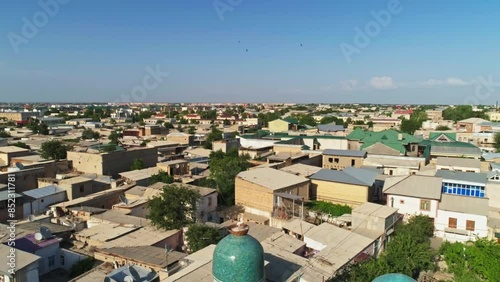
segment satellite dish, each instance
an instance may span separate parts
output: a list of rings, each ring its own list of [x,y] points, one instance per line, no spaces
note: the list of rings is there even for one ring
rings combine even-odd
[[[25,169],[24,168],[24,167],[20,162],[16,162],[15,165],[15,166],[21,170]]]
[[[104,280],[104,282],[111,282],[111,279],[109,277],[105,277]]]
[[[180,166],[179,164],[176,164],[175,167],[176,168],[178,169]]]
[[[139,274],[135,269],[135,268],[132,267],[134,266],[128,268],[129,271],[132,276],[133,280],[131,281],[139,281],[141,280],[141,276]]]
[[[49,228],[48,228],[44,226],[43,226],[41,227],[40,228],[40,232],[43,237],[43,239],[48,239],[52,237],[53,236]]]
[[[36,220],[34,219],[36,219],[34,215],[30,215],[28,218],[29,222],[32,222]]]
[[[37,232],[34,236],[37,241],[39,241],[43,240],[43,235],[41,233]]]
[[[72,222],[72,226],[71,224],[73,230],[76,229],[77,223],[76,222]]]
[[[130,276],[125,276],[124,279],[125,282],[134,282],[134,279]]]

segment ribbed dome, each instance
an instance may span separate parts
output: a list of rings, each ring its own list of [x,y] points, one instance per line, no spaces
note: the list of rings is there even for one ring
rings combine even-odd
[[[264,251],[262,245],[254,238],[247,234],[248,230],[248,226],[244,225],[239,228],[234,225],[229,227],[231,234],[222,239],[217,245],[214,252],[213,257],[212,273],[214,277],[214,281],[227,282],[258,282],[265,281],[264,268]]]
[[[416,280],[412,279],[412,278],[403,274],[395,273],[391,273],[393,274],[386,274],[378,277],[373,280],[372,282],[416,282]]]

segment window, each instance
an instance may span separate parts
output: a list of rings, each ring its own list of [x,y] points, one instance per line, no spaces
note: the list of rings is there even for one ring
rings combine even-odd
[[[334,161],[335,163],[339,163],[339,158],[335,158]]]
[[[450,228],[457,228],[457,219],[455,218],[451,218],[450,216],[448,226]]]
[[[44,199],[41,199],[41,203],[45,202],[44,201]]]
[[[333,158],[329,157],[331,158],[328,158],[328,162],[331,163],[333,163]]]
[[[425,211],[430,211],[430,200],[421,200],[420,203],[420,210]]]
[[[475,221],[470,220],[466,220],[466,230],[470,231],[474,231],[475,229]]]
[[[61,255],[60,258],[61,265],[64,265],[65,263],[65,259],[64,255]]]
[[[51,267],[55,265],[55,256],[53,255],[51,256],[49,256],[48,259],[48,263],[49,267]]]
[[[82,194],[84,191],[84,186],[82,185],[80,185],[79,189]]]
[[[393,170],[389,170],[389,175],[393,175]]]
[[[351,166],[355,166],[355,159],[352,159],[351,162]]]

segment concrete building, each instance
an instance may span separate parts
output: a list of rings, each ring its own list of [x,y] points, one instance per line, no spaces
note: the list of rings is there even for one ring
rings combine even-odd
[[[0,118],[6,118],[7,120],[19,122],[27,121],[29,118],[34,117],[38,117],[42,114],[39,112],[0,112]]]
[[[447,194],[443,194],[438,210],[438,214],[435,223],[435,235],[449,241],[453,242],[457,241],[461,242],[472,241],[476,240],[476,237],[483,238],[488,236],[488,215],[489,211],[488,206],[488,199],[482,198],[455,195]]]
[[[436,160],[436,170],[447,170],[454,171],[471,172],[480,173],[481,169],[481,161],[478,159],[453,158],[443,157],[438,157]]]
[[[66,190],[61,188],[54,185],[49,185],[41,188],[29,190],[21,193],[27,197],[24,197],[23,210],[24,217],[31,215],[37,215],[43,213],[49,209],[48,207],[56,203],[62,202],[67,199]]]
[[[0,167],[5,166],[11,166],[11,159],[13,158],[32,155],[34,154],[30,152],[30,150],[22,148],[15,146],[3,146],[1,147],[0,148]]]
[[[467,119],[458,121],[456,125],[456,130],[462,132],[472,133],[481,131],[480,130],[482,122],[487,122],[489,121],[479,118],[469,118]]]
[[[387,198],[387,205],[394,208],[397,208],[399,213],[403,215],[405,220],[415,215],[426,215],[434,221],[437,217],[438,208],[441,197],[442,178],[440,177],[417,175],[410,175],[410,176],[387,178],[385,182],[383,191]]]
[[[7,190],[0,191],[0,223],[3,223],[10,219],[13,219],[8,211],[10,209],[15,208],[14,219],[23,219],[23,195],[16,193],[12,193]],[[14,198],[14,204],[12,201]]]
[[[183,159],[179,159],[175,160],[157,163],[157,167],[164,171],[169,175],[174,176],[179,176],[183,175],[190,174],[190,165],[188,161]]]
[[[284,119],[279,119],[271,121],[268,123],[268,127],[270,132],[280,132],[297,131],[298,129],[298,121],[292,118],[286,118]]]
[[[286,207],[293,213],[300,215],[300,209],[296,205],[295,200],[298,202],[309,198],[309,188],[310,180],[281,171],[269,168],[260,168],[242,172],[237,175],[235,181],[235,199],[236,205],[241,205],[247,213],[258,215],[264,217],[270,221],[272,217],[277,215],[281,208]]]
[[[142,160],[144,168],[152,167],[156,166],[157,160],[157,148],[145,148],[130,148],[126,150],[119,150],[112,152],[95,153],[70,151],[67,152],[67,159],[72,161],[74,169],[81,172],[102,175],[108,175],[116,178],[121,172],[129,171],[134,161],[138,159]]]
[[[226,153],[232,150],[232,149],[236,149],[237,150],[240,146],[239,139],[235,138],[236,139],[226,139],[212,142],[212,150],[215,151],[221,150],[222,152]]]
[[[149,168],[142,169],[136,170],[131,170],[119,173],[120,177],[126,181],[127,183],[131,183],[133,182],[137,184],[138,185],[144,186],[148,186],[150,181],[151,176],[157,174],[164,169],[157,167],[151,167]]]
[[[366,157],[367,153],[363,151],[339,150],[328,149],[323,151],[323,168],[327,169],[342,170],[347,167],[354,167],[358,168],[363,165],[363,161]]]
[[[424,158],[412,157],[401,156],[383,155],[376,155],[370,154],[364,159],[363,163],[363,167],[370,167],[378,169],[382,169],[384,175],[395,176],[404,176],[417,173],[421,167],[425,165],[426,160]]]
[[[7,282],[12,282],[16,281],[21,282],[39,282],[39,262],[41,258],[39,256],[20,250],[15,250],[15,275],[8,271],[11,270],[10,264],[10,260],[9,256],[11,247],[0,243],[0,253],[2,254],[0,257],[0,281]]]
[[[176,143],[181,144],[185,144],[189,146],[193,146],[194,144],[194,137],[193,135],[179,132],[174,132],[167,135],[167,141],[175,142]]]
[[[378,196],[376,194],[375,179],[378,173],[370,170],[353,168],[347,168],[342,171],[323,169],[309,177],[311,180],[311,199],[339,204],[345,204],[352,207],[358,206],[364,203],[374,201]]]

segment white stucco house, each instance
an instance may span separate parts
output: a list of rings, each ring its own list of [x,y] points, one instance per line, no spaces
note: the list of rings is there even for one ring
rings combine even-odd
[[[463,242],[476,239],[476,237],[488,237],[488,216],[489,210],[487,198],[483,198],[448,194],[442,194],[442,198],[438,210],[438,214],[435,223],[435,235],[449,241],[454,242],[458,241]]]

